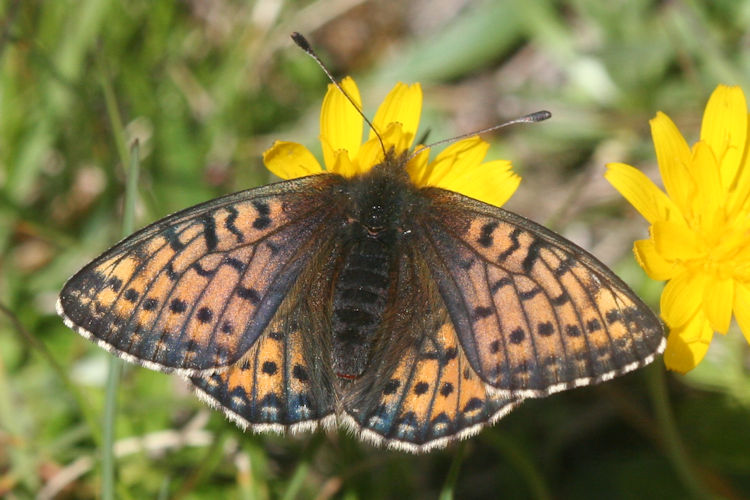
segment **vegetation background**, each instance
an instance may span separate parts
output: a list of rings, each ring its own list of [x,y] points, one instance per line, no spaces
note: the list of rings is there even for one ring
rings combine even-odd
[[[173,2],[98,0],[0,1],[0,403],[0,496],[7,498],[97,498],[102,488],[101,448],[102,418],[109,354],[71,332],[54,313],[55,296],[68,276],[120,238],[128,144],[139,139],[141,164],[136,211],[137,226],[218,195],[272,181],[259,158],[277,137],[316,147],[318,113],[327,82],[320,69],[288,40],[291,30],[306,33],[337,76],[355,75],[369,115],[396,81],[421,82],[426,92],[422,128],[435,140],[487,126],[539,109],[552,110],[553,119],[542,124],[516,127],[491,136],[491,158],[510,158],[525,181],[507,207],[569,236],[610,265],[656,309],[661,285],[647,280],[632,258],[632,240],[645,237],[647,224],[602,178],[606,161],[626,161],[658,178],[647,122],[659,109],[669,114],[691,142],[697,139],[704,104],[717,83],[738,84],[750,93],[750,2],[549,0],[518,2],[455,0],[182,1]],[[340,432],[283,437],[246,434],[199,402],[180,379],[133,366],[125,368],[117,398],[115,491],[119,498],[451,498],[621,498],[750,497],[750,351],[737,328],[715,341],[705,361],[686,377],[665,372],[660,359],[648,368],[608,383],[529,401],[494,426],[462,444],[421,456],[371,448]]]

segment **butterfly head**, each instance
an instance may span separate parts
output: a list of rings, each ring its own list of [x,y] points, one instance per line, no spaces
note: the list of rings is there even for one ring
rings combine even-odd
[[[409,234],[409,215],[414,209],[414,205],[419,202],[420,197],[416,195],[416,189],[405,172],[403,159],[397,157],[390,151],[383,161],[364,174],[348,180],[342,188],[347,201],[347,219],[352,229],[356,234],[378,239],[386,243],[394,241],[405,234]]]

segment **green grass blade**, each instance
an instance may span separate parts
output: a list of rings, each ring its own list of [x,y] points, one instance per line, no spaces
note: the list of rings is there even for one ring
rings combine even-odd
[[[115,469],[114,446],[118,387],[123,361],[113,356],[109,361],[104,414],[102,458],[102,497],[106,500],[114,500],[115,480]],[[123,237],[133,232],[134,210],[137,193],[137,188],[139,169],[139,144],[134,142],[130,156],[130,165],[127,172],[127,176],[122,229]]]

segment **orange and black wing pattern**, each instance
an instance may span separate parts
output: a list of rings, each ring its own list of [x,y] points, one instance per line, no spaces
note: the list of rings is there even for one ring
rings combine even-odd
[[[169,216],[128,237],[81,270],[65,284],[58,302],[58,311],[68,326],[112,352],[128,360],[154,369],[195,375],[235,363],[244,356],[265,330],[282,301],[321,241],[333,210],[326,195],[338,177],[323,175],[287,181],[222,197]]]
[[[325,426],[335,423],[335,378],[329,366],[330,336],[326,334],[327,314],[330,309],[330,299],[324,292],[330,288],[332,277],[331,266],[335,262],[337,243],[333,238],[322,244],[278,308],[277,312],[252,347],[235,363],[222,371],[189,378],[199,397],[221,411],[244,430],[282,432],[314,429],[321,423]]]
[[[401,256],[395,302],[398,306],[384,327],[388,333],[374,345],[370,371],[359,380],[344,399],[344,423],[362,438],[376,444],[413,452],[423,452],[475,434],[484,426],[504,416],[521,402],[521,398],[502,395],[482,381],[468,361],[449,316],[446,306],[427,270],[427,261],[416,245],[412,254]]]
[[[428,188],[422,191],[432,202],[431,210],[419,224],[419,235],[428,241],[436,257],[431,263],[430,269],[447,307],[460,343],[469,363],[482,380],[501,394],[523,397],[538,397],[574,387],[605,381],[649,363],[664,347],[663,327],[658,319],[618,277],[584,250],[543,227],[512,213],[445,190]]]

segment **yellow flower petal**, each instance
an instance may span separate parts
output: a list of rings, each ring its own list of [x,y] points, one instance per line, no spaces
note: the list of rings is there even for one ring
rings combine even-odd
[[[357,154],[362,140],[363,120],[360,114],[348,99],[334,86],[334,85],[330,84],[322,105],[320,119],[320,136],[322,142],[327,143],[329,147],[323,147],[325,165],[329,170],[335,161],[334,154],[340,150],[346,150],[350,158],[354,158]],[[354,101],[361,110],[361,101],[359,91],[353,79],[347,76],[340,82],[341,86]]]
[[[705,278],[703,275],[687,272],[683,272],[668,282],[665,287],[662,293],[660,303],[661,316],[670,328],[679,328],[687,322],[694,316],[701,306],[704,294],[705,282]]]
[[[745,244],[736,254],[734,264],[732,268],[735,279],[739,281],[750,285],[750,245]]]
[[[750,284],[737,283],[735,291],[734,309],[736,320],[748,343],[750,343]]]
[[[678,260],[685,261],[696,258],[701,257],[701,247],[699,242],[695,233],[682,224],[673,222],[663,221],[656,221],[651,228],[652,238],[654,241],[657,252],[665,259],[671,261]]]
[[[659,111],[654,119],[650,120],[652,136],[662,179],[667,193],[683,214],[687,212],[686,209],[689,205],[690,190],[692,183],[686,168],[691,158],[691,152],[686,142],[670,118]]]
[[[723,279],[715,278],[711,280],[710,286],[705,286],[703,300],[703,310],[713,330],[725,334],[729,328],[732,315],[732,310],[735,299],[735,288],[733,279]]]
[[[474,136],[454,143],[438,154],[434,161],[428,165],[420,182],[421,185],[427,185],[436,186],[440,184],[445,176],[449,175],[480,164],[486,155],[489,145],[488,143],[477,136]]]
[[[398,122],[392,122],[386,129],[382,136],[383,143],[387,151],[393,150],[397,157],[408,151],[413,140],[413,134],[404,132],[402,128],[402,124]],[[371,140],[377,140],[376,138]]]
[[[725,186],[729,185],[734,178],[739,167],[742,154],[746,147],[748,118],[747,105],[743,91],[737,86],[718,85],[712,94],[705,109],[701,130],[701,140],[706,142],[714,153],[722,166],[721,174]],[[729,155],[731,161],[725,161],[724,155]]]
[[[657,252],[656,247],[652,239],[638,240],[634,243],[634,253],[639,264],[646,272],[651,279],[660,281],[671,279],[681,272],[683,268],[679,263],[667,261]]]
[[[429,149],[422,149],[417,155],[408,162],[406,168],[412,182],[419,187],[424,187],[425,185],[422,181],[426,171],[429,159]],[[414,149],[418,151],[421,145]]]
[[[384,158],[383,148],[377,138],[376,138],[366,141],[360,149],[360,151],[356,159],[356,165],[357,173],[363,173],[369,171],[374,166],[383,162]]]
[[[682,218],[678,208],[666,194],[660,189],[644,174],[632,166],[620,163],[608,163],[605,177],[648,222],[653,223],[657,220],[674,220]]]
[[[664,355],[664,361],[668,369],[684,374],[693,369],[705,356],[713,336],[713,332],[708,322],[702,314],[698,313],[681,328],[672,328],[669,334]]]
[[[374,166],[384,161],[383,145],[389,151],[393,150],[398,160],[408,148],[407,140],[402,132],[400,123],[391,123],[381,136],[383,144],[375,137],[367,140],[360,149],[360,151],[356,159],[357,173],[363,173],[368,171]]]
[[[359,173],[356,166],[349,157],[348,153],[344,150],[338,150],[334,155],[332,164],[329,169],[330,172],[349,178],[350,178]]]
[[[297,143],[281,141],[276,141],[271,148],[264,152],[263,157],[264,163],[271,172],[282,179],[292,179],[315,174],[322,173],[322,168],[311,152],[303,146]]]
[[[740,153],[744,155],[733,183],[729,186],[730,188],[728,204],[728,208],[731,213],[736,213],[742,210],[750,210],[750,142],[746,147],[745,151]],[[750,120],[750,115],[747,119]]]
[[[409,149],[416,135],[420,119],[422,104],[422,87],[417,83],[410,85],[399,82],[391,91],[380,106],[373,120],[373,124],[378,132],[383,133],[391,123],[400,123],[402,132],[410,137],[408,143],[404,149]],[[369,138],[373,138],[375,135],[372,129],[369,134]]]
[[[690,164],[691,168],[691,173],[695,181],[695,191],[690,194],[693,199],[693,217],[712,216],[721,203],[724,201],[724,192],[720,175],[719,168],[712,150],[706,142],[700,141],[694,145]]]
[[[513,171],[511,163],[507,161],[498,160],[481,164],[472,165],[461,170],[455,169],[455,176],[452,170],[438,182],[435,186],[458,192],[464,195],[495,206],[501,206],[512,196],[520,184],[522,178]]]

